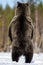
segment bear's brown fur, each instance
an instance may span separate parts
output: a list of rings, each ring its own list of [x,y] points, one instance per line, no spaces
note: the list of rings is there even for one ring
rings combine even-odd
[[[25,62],[28,63],[30,63],[32,59],[33,55],[33,48],[32,41],[31,41],[33,37],[33,27],[31,17],[30,19],[28,12],[29,14],[28,9],[28,3],[19,3],[19,1],[17,7],[16,12],[16,16],[14,17],[13,18],[9,26],[9,36],[12,42],[12,59],[13,61],[17,61],[18,63],[18,60],[19,56],[24,55],[26,60]]]

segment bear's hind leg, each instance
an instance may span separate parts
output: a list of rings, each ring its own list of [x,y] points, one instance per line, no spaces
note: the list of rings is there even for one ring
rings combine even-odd
[[[30,63],[32,59],[33,55],[32,53],[27,53],[25,56],[25,63]]]
[[[14,49],[12,49],[12,61],[14,61],[18,62],[19,57],[19,53],[17,47],[14,47]]]
[[[12,61],[14,61],[18,62],[18,57],[20,57],[16,54],[18,53],[12,53]]]

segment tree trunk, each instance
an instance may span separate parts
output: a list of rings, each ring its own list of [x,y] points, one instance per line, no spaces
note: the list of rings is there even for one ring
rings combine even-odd
[[[35,8],[35,51],[38,52],[40,51],[39,46],[40,42],[39,44],[40,40],[40,36],[39,31],[38,20],[38,11],[36,5]]]
[[[5,41],[5,37],[6,33],[5,34],[6,29],[5,31],[6,27],[5,20],[3,16],[2,18],[2,49],[4,50]]]

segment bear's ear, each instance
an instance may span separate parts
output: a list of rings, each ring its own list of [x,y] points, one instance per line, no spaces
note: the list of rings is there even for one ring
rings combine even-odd
[[[22,4],[20,2],[17,2],[17,7],[18,7]]]
[[[26,3],[27,6],[29,6],[29,3]]]

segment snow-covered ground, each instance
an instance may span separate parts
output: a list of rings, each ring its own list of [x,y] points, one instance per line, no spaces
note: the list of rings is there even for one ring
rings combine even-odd
[[[32,62],[27,64],[26,62],[25,64],[25,57],[22,55],[19,59],[18,63],[16,62],[12,62],[11,55],[11,53],[7,52],[6,53],[2,52],[0,54],[0,65],[43,65],[43,53],[35,54],[33,56]]]

